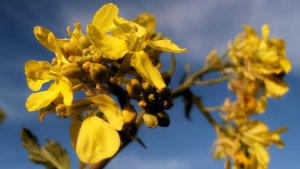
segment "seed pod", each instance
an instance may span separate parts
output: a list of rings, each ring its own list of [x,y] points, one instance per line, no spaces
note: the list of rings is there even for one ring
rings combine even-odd
[[[61,48],[61,51],[63,55],[65,58],[66,59],[68,60],[70,56],[82,56],[82,53],[80,49],[73,44],[69,42],[66,42],[66,44],[65,42]]]
[[[134,107],[135,106],[133,106],[130,104],[126,104],[123,109],[122,112],[122,114],[124,118],[124,122],[125,124],[129,124],[129,125],[135,122],[137,115],[137,113]]]
[[[110,71],[107,67],[103,65],[98,63],[95,63],[90,65],[90,74],[93,81],[97,83],[104,83],[109,81],[110,77]]]
[[[142,91],[142,87],[140,83],[137,79],[131,79],[127,84],[126,86],[128,94],[131,98],[137,99],[139,98]]]
[[[157,113],[158,121],[159,126],[164,127],[168,127],[170,123],[170,119],[168,114],[167,113],[163,111],[160,111]]]
[[[157,116],[156,116],[152,114],[145,113],[144,115],[143,113],[143,119],[145,124],[150,128],[156,128],[158,125],[158,120]]]
[[[170,84],[171,80],[171,76],[170,72],[165,72],[161,74],[163,75],[162,76],[164,81],[167,86]]]
[[[66,77],[70,79],[78,79],[82,78],[84,74],[84,70],[76,63],[68,63],[64,64],[61,68],[62,74]]]

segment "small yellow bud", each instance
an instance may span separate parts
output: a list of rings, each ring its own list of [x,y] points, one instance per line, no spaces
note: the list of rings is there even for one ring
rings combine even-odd
[[[85,49],[89,47],[91,44],[90,40],[86,37],[85,36],[81,36],[79,39],[80,47],[81,49]]]
[[[82,78],[84,74],[84,70],[76,63],[66,63],[68,64],[64,64],[61,68],[62,74],[66,77],[72,79],[78,79]]]
[[[142,86],[146,94],[147,93],[148,94],[153,93],[153,88],[151,84],[149,83],[142,83]]]
[[[162,103],[163,108],[165,109],[169,109],[173,107],[173,104],[171,100],[163,100]]]
[[[157,116],[156,116],[152,114],[145,113],[144,115],[143,113],[143,119],[145,124],[150,128],[156,128],[158,125],[158,120]]]
[[[163,111],[159,111],[157,114],[158,120],[158,124],[163,127],[168,127],[170,123],[170,119],[167,113]]]
[[[126,86],[128,94],[131,98],[137,99],[139,98],[142,91],[142,87],[140,83],[137,79],[131,79],[127,84]]]
[[[155,99],[155,95],[154,94],[150,94],[148,97],[149,102],[153,102]]]
[[[103,61],[103,54],[100,52],[96,52],[93,56],[93,61],[96,63],[101,63],[99,62]]]
[[[62,47],[61,46],[61,51],[64,57],[68,60],[70,56],[82,56],[82,53],[80,49],[73,44],[69,42],[70,43],[64,43]]]
[[[129,104],[126,104],[123,109],[122,112],[122,116],[123,114],[125,124],[131,124],[135,122],[137,115],[137,113],[133,105]]]
[[[56,106],[56,112],[58,117],[63,118],[67,117],[71,115],[71,113],[70,109],[71,111],[70,107],[67,106],[63,104],[60,104]]]
[[[93,81],[97,83],[104,83],[109,81],[110,77],[110,71],[107,67],[103,65],[98,63],[95,63],[90,65],[90,74]]]
[[[90,71],[90,66],[91,68],[92,63],[88,61],[89,62],[85,62],[82,66],[83,69],[88,72]]]
[[[138,103],[139,106],[144,109],[147,107],[147,102],[144,100],[140,100]]]

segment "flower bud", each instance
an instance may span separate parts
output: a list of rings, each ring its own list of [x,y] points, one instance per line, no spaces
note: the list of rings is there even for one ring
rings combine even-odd
[[[173,104],[171,100],[164,100],[163,99],[162,104],[163,109],[169,109],[173,107]]]
[[[144,115],[143,113],[143,119],[145,124],[150,128],[156,128],[158,125],[158,120],[157,116],[156,116],[152,114],[145,113]]]
[[[80,48],[83,49],[84,49],[88,48],[91,44],[90,40],[85,36],[81,36],[79,39]]]
[[[101,63],[99,62],[103,61],[103,54],[102,53],[98,51],[99,52],[96,52],[93,56],[93,62],[97,63]]]
[[[62,74],[66,77],[72,79],[78,79],[82,78],[84,74],[84,70],[76,63],[68,63],[64,64],[61,68]]]
[[[148,98],[149,102],[153,102],[155,99],[155,95],[153,93],[149,95]]]
[[[61,48],[61,51],[63,55],[65,58],[66,59],[68,60],[70,56],[82,56],[82,53],[80,49],[73,44],[69,42],[67,42],[63,44]]]
[[[60,118],[64,118],[70,116],[71,114],[70,107],[67,107],[67,106],[63,104],[58,104],[60,105],[57,105],[55,109],[58,117]]]
[[[168,127],[170,123],[170,119],[168,114],[167,113],[163,111],[160,111],[157,113],[158,121],[159,126],[164,127]]]
[[[142,91],[142,87],[140,83],[137,79],[131,79],[127,84],[126,86],[128,94],[131,98],[137,99],[139,98]]]
[[[164,81],[167,86],[170,84],[171,80],[171,76],[170,72],[165,72],[161,74],[163,75],[162,76]]]
[[[144,109],[147,107],[147,102],[144,100],[140,100],[138,103],[139,106]]]
[[[146,94],[147,93],[148,94],[153,93],[153,88],[151,84],[149,83],[142,83],[142,86]]]
[[[134,107],[130,104],[126,104],[123,109],[122,112],[122,116],[123,114],[125,124],[131,124],[135,122],[137,115],[137,113]]]
[[[110,71],[108,67],[107,69],[107,67],[103,65],[98,63],[95,63],[90,65],[90,74],[93,81],[97,83],[104,83],[109,81],[110,77]]]

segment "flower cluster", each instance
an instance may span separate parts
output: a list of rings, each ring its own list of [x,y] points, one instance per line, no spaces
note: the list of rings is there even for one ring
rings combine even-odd
[[[34,34],[37,40],[46,48],[56,54],[51,63],[44,61],[28,61],[25,65],[25,72],[29,88],[37,93],[29,95],[26,105],[28,111],[40,111],[39,115],[40,121],[49,113],[54,112],[60,117],[72,117],[72,123],[70,129],[72,144],[80,160],[86,163],[95,163],[113,156],[119,149],[122,139],[121,135],[130,133],[134,128],[137,117],[136,109],[131,102],[136,100],[141,110],[144,122],[148,127],[154,128],[158,126],[168,126],[170,121],[168,115],[164,110],[172,107],[172,101],[170,97],[170,91],[167,87],[170,81],[171,76],[170,72],[159,72],[162,65],[159,60],[162,51],[177,53],[188,51],[179,47],[170,40],[155,32],[156,22],[155,17],[148,13],[143,13],[132,21],[122,18],[118,16],[118,7],[110,2],[99,9],[92,20],[91,24],[87,25],[86,34],[81,31],[81,27],[79,23],[74,24],[74,30],[68,27],[67,32],[70,38],[60,39],[48,30],[40,26],[34,27]],[[44,84],[50,82],[48,90],[40,91]],[[79,95],[74,95],[81,92],[85,96]]]
[[[267,169],[269,161],[269,155],[266,149],[271,145],[275,144],[279,147],[284,147],[279,134],[286,130],[283,128],[271,132],[263,122],[250,119],[252,115],[264,113],[267,106],[267,98],[279,98],[285,94],[289,89],[287,84],[283,79],[284,75],[291,70],[291,63],[286,57],[285,44],[283,40],[274,38],[269,38],[269,28],[267,24],[262,27],[262,37],[258,36],[254,29],[249,26],[244,26],[244,32],[238,36],[234,42],[230,42],[228,52],[229,58],[229,62],[233,66],[224,74],[230,74],[231,78],[228,83],[228,87],[236,96],[236,100],[233,101],[229,98],[226,99],[221,109],[221,115],[223,122],[222,129],[217,129],[218,138],[215,144],[215,157],[218,159],[226,158],[229,164],[231,159],[234,169]]]

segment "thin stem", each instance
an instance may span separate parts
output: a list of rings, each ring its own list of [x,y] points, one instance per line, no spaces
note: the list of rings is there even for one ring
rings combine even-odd
[[[208,66],[207,66],[201,69],[195,73],[189,76],[189,78],[182,83],[178,88],[173,90],[172,93],[173,98],[175,98],[181,95],[182,95],[183,92],[188,89],[193,85],[196,80],[197,79],[210,72],[217,71],[221,70],[225,68],[233,66],[231,65],[233,64],[226,63],[225,64],[214,66],[216,65]]]
[[[232,77],[230,76],[223,76],[215,79],[202,81],[200,80],[194,82],[194,85],[212,85],[214,84],[223,82],[228,80]]]
[[[214,119],[210,114],[210,113],[205,107],[202,102],[200,98],[196,96],[192,96],[192,100],[194,104],[200,111],[208,121],[213,127],[220,127],[219,123],[216,121]]]
[[[213,107],[205,107],[206,110],[210,112],[213,112],[221,110],[222,106],[215,106]]]

